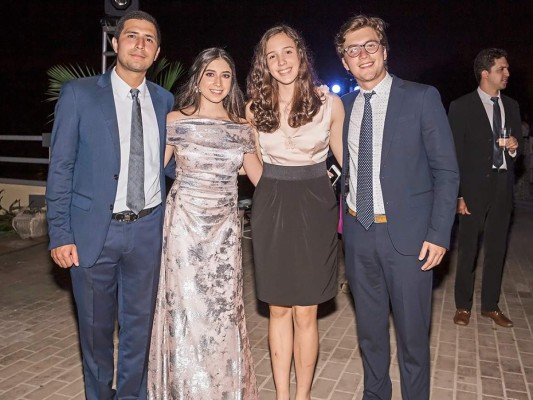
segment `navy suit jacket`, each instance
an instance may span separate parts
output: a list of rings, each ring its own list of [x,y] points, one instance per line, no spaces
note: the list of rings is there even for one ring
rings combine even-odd
[[[433,87],[403,80],[393,76],[393,80],[386,115],[383,137],[380,172],[380,181],[387,219],[387,228],[394,247],[401,255],[418,255],[424,240],[449,249],[451,230],[454,220],[459,182],[458,168],[452,135],[438,91]],[[352,92],[342,97],[346,114],[343,133],[343,212],[346,213],[347,178],[349,171],[348,131],[353,105],[358,92]]]
[[[64,84],[56,106],[51,145],[51,155],[46,192],[48,226],[50,241],[49,249],[68,244],[76,244],[81,267],[90,267],[95,263],[102,250],[111,220],[120,170],[120,154],[119,133],[113,94],[110,71],[103,75],[75,80]],[[164,205],[165,189],[165,180],[163,170],[164,149],[166,142],[166,115],[173,108],[174,99],[171,93],[151,82],[147,83],[159,127],[161,168],[160,175],[162,201]]]
[[[493,131],[477,89],[457,99],[451,103],[448,116],[454,137],[461,176],[459,195],[464,198],[467,207],[475,209],[479,203],[485,204],[486,199],[494,195],[491,191],[491,183],[493,160]],[[509,97],[501,94],[501,99],[505,113],[505,125],[512,128],[512,133],[519,143],[518,152],[516,157],[509,156],[508,151],[504,152],[507,166],[507,186],[505,202],[508,207],[512,209],[515,162],[522,148],[521,120],[518,102]]]

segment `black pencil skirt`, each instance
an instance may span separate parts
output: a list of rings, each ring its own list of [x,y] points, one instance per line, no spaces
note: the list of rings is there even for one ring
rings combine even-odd
[[[255,272],[256,292],[258,299],[270,304],[284,306],[299,305],[303,306],[319,304],[333,298],[337,292],[337,244],[338,207],[334,192],[327,175],[325,162],[308,166],[280,166],[265,163],[263,174],[254,194],[251,219]]]

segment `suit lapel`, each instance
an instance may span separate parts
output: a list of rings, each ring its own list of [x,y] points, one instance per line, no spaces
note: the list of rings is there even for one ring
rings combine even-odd
[[[118,124],[111,80],[110,71],[103,74],[97,82],[99,89],[98,97],[101,99],[100,104],[104,118],[115,149],[115,153],[117,157],[118,164],[120,165],[120,142]]]
[[[341,188],[341,196],[344,200],[348,191],[349,167],[350,161],[349,154],[348,141],[349,127],[350,119],[354,104],[356,98],[359,92],[358,91],[349,93],[341,98],[343,103],[345,112],[345,116],[343,126],[343,163],[342,167]],[[345,201],[341,201],[341,206],[344,210],[345,205]]]
[[[396,128],[398,118],[402,116],[402,106],[406,100],[404,95],[406,95],[402,80],[392,75],[393,79],[387,107],[383,133],[382,146],[381,163],[380,167],[382,171],[385,162],[386,162],[388,153],[390,149],[393,137],[397,130]]]
[[[344,106],[345,112],[345,116],[343,126],[343,171],[347,174],[349,166],[349,159],[348,138],[350,119],[354,104],[356,98],[359,92],[353,92],[348,95],[342,98]]]
[[[505,114],[505,127],[512,127],[511,123],[514,110],[513,111],[512,103],[510,102],[508,97],[502,94],[501,95],[501,99],[503,106],[503,107]],[[515,132],[513,131],[512,133],[515,137],[521,134],[521,132]]]
[[[479,121],[480,125],[479,126],[479,132],[486,132],[487,138],[492,138],[493,133],[492,132],[492,127],[488,117],[484,106],[479,95],[476,90],[472,94],[472,121]]]

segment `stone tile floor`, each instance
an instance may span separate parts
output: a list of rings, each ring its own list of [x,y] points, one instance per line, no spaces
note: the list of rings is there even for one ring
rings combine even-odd
[[[466,327],[455,326],[451,320],[454,312],[453,284],[456,253],[453,249],[446,262],[437,270],[433,309],[433,323],[431,335],[432,370],[432,400],[446,400],[533,399],[533,205],[524,203],[517,206],[512,228],[500,307],[516,323],[513,329],[500,328],[479,315],[479,308],[476,304],[470,325]],[[21,241],[12,236],[3,234],[0,238],[0,400],[84,399],[79,348],[68,273],[53,266],[49,259],[44,240]],[[319,311],[320,351],[313,390],[312,399],[353,400],[362,398],[362,369],[355,331],[353,306],[349,294],[339,293],[335,300],[321,306]],[[251,244],[245,233],[243,241],[246,311],[261,400],[275,399],[267,342],[268,308],[256,302],[253,290]],[[400,399],[399,375],[394,352],[391,364],[391,376],[393,380],[393,399]],[[391,324],[392,349],[395,349],[393,328]],[[476,301],[479,297],[479,278],[476,285]]]

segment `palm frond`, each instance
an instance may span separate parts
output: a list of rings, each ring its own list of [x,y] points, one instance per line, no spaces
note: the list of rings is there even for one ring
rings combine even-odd
[[[176,94],[177,87],[177,83],[179,79],[185,72],[182,64],[178,62],[173,63],[169,64],[168,68],[160,75],[157,83],[174,94]]]
[[[73,65],[56,65],[47,70],[47,74],[49,78],[48,83],[48,88],[45,94],[46,96],[45,102],[55,102],[58,98],[63,84],[71,80],[89,76],[93,76],[97,74],[95,70],[87,66]]]
[[[170,62],[164,57],[163,57],[148,71],[147,75],[147,79],[156,83],[166,89],[174,93],[175,87],[177,82],[184,72],[184,68],[180,62]]]
[[[99,72],[87,66],[71,65],[57,65],[53,66],[47,70],[48,80],[48,87],[45,93],[45,102],[55,102],[58,100],[62,86],[67,82],[71,80],[97,75]],[[184,72],[184,68],[180,62],[169,62],[164,56],[147,72],[147,79],[156,83],[175,94],[176,86],[177,82]],[[50,123],[53,119],[53,112],[50,116]]]
[[[169,61],[164,57],[161,58],[161,59],[148,70],[146,78],[151,81],[156,82],[159,75],[169,64]]]

